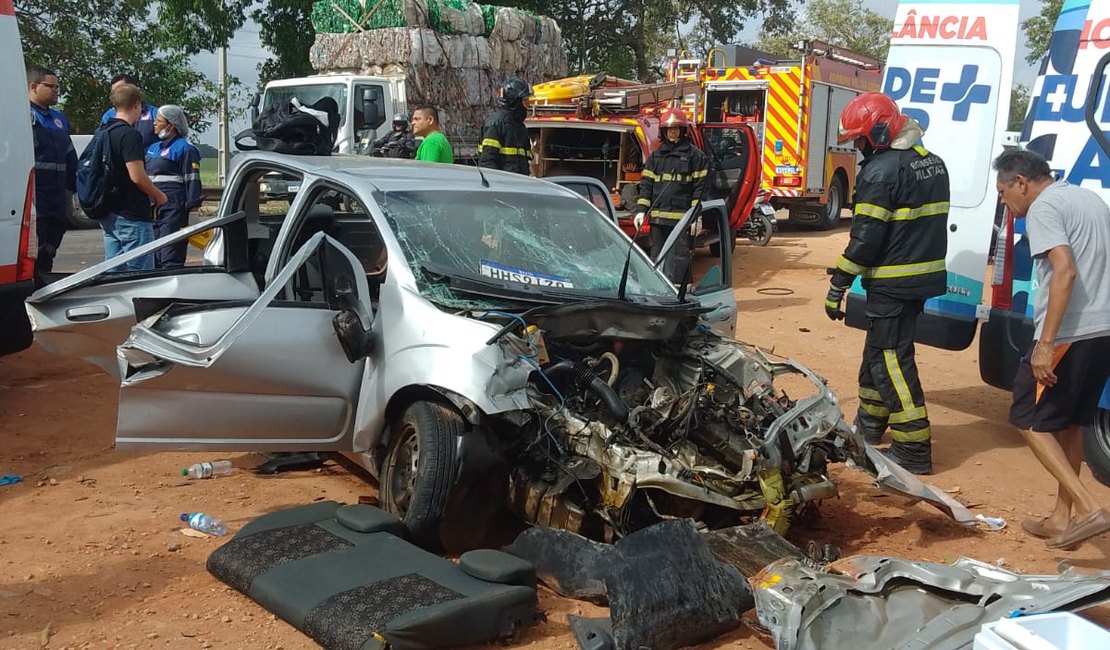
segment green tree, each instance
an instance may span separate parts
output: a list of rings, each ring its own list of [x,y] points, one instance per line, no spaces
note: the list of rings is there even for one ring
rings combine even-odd
[[[1023,84],[1016,84],[1011,90],[1008,130],[1013,131],[1021,131],[1029,105],[1030,99],[1030,91],[1029,87]]]
[[[315,73],[309,62],[309,52],[315,38],[315,32],[310,19],[314,0],[268,0],[265,4],[252,12],[252,17],[260,26],[260,41],[274,55],[259,65],[259,85],[264,85],[268,80],[309,75]]]
[[[1056,21],[1062,9],[1063,0],[1043,0],[1040,13],[1023,21],[1021,25],[1025,33],[1027,46],[1029,51],[1026,57],[1026,62],[1031,65],[1036,65],[1048,52],[1050,42]]]
[[[791,29],[774,34],[764,30],[754,47],[758,49],[783,58],[791,58],[798,55],[793,45],[803,40],[815,39],[884,61],[888,50],[893,21],[863,6],[862,0],[810,0],[805,6],[805,14],[803,19],[794,23]]]
[[[167,27],[157,20],[145,0],[92,0],[82,3],[73,3],[66,0],[15,0],[26,65],[41,65],[57,71],[63,88],[62,106],[76,133],[91,133],[99,123],[102,112],[108,107],[109,81],[114,74],[126,71],[137,76],[149,104],[175,103],[182,105],[192,120],[195,132],[203,132],[212,122],[212,113],[217,105],[218,89],[215,83],[190,67],[188,54],[182,47],[154,46],[173,40]]]

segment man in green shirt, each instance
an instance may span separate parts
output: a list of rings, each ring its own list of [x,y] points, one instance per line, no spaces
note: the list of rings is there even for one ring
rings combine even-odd
[[[416,152],[415,160],[422,161],[445,163],[454,163],[453,151],[450,144],[440,128],[438,111],[434,106],[426,105],[417,108],[414,112],[412,119],[412,127],[415,135],[424,138]]]

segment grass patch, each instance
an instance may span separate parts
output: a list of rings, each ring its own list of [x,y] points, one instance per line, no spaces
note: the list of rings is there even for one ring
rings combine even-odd
[[[200,162],[200,174],[203,187],[219,187],[218,176],[218,159],[214,158],[202,158]]]

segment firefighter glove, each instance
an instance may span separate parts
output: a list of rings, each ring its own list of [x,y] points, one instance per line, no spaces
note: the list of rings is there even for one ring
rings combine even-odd
[[[639,212],[634,215],[633,221],[635,229],[638,234],[641,230],[646,218],[646,212]]]
[[[841,306],[846,289],[831,285],[825,299],[825,311],[828,317],[834,321],[843,320],[845,317],[845,313],[841,308]]]

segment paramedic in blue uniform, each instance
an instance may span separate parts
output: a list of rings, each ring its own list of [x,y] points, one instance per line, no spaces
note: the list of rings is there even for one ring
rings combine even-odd
[[[66,230],[67,222],[66,213],[70,203],[69,194],[76,189],[77,156],[71,140],[68,120],[62,113],[52,108],[58,102],[60,89],[57,76],[53,71],[40,67],[30,67],[27,72],[35,161],[35,185],[36,231],[38,246],[35,267],[35,280],[38,286],[45,284],[44,274],[52,271],[54,259]]]
[[[198,209],[202,202],[200,171],[200,155],[198,149],[186,139],[189,128],[183,109],[175,105],[167,105],[160,107],[153,125],[159,141],[148,148],[145,155],[145,169],[155,186],[166,195],[167,201],[156,212],[154,224],[154,235],[156,239],[173,233],[188,225],[190,211]],[[185,263],[188,240],[184,240],[155,250],[155,268],[183,267]]]
[[[143,102],[142,109],[138,120],[134,126],[142,138],[142,145],[145,149],[158,142],[158,138],[155,132],[154,121],[157,114],[157,108]],[[111,90],[121,85],[128,84],[140,87],[135,77],[129,74],[123,73],[114,76],[111,80]],[[101,124],[105,124],[116,116],[116,108],[110,108],[102,115]]]

